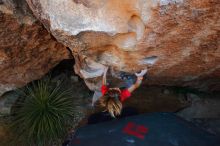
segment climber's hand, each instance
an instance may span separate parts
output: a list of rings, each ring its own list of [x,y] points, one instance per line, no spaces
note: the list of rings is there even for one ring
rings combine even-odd
[[[142,82],[143,78],[143,76],[147,73],[147,69],[142,70],[140,73],[135,73],[136,77],[137,75],[137,79],[135,83],[136,84],[133,84],[130,88],[129,86],[128,91],[131,93],[132,92],[140,86]]]
[[[144,69],[143,71],[142,69],[140,73],[136,73],[134,74],[138,77],[142,77],[147,73],[147,69]]]

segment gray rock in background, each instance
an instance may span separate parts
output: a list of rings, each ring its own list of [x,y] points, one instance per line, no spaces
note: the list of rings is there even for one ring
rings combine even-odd
[[[12,92],[8,92],[1,96],[0,99],[0,115],[9,115],[11,113],[11,109],[15,102],[18,98],[18,94],[14,91],[10,91]]]
[[[183,118],[187,120],[191,120],[197,118],[220,118],[220,100],[219,98],[205,97],[200,97],[194,94],[191,94],[187,95],[187,97],[190,101],[191,99],[191,105],[188,107],[178,112],[177,115],[178,115]]]

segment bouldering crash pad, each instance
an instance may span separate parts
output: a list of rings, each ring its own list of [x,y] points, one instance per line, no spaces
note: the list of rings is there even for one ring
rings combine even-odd
[[[89,125],[78,129],[75,134],[73,138],[68,145],[71,146],[220,146],[220,139],[217,137],[176,116],[172,113],[151,113],[149,114],[145,114],[123,118],[97,124]]]

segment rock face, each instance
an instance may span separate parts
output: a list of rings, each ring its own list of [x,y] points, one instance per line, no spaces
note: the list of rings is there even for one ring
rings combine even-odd
[[[12,89],[23,86],[29,82],[33,80],[38,79],[48,72],[49,70],[62,60],[69,57],[68,55],[68,51],[65,46],[58,42],[50,35],[40,22],[33,17],[31,12],[25,0],[6,0],[4,1],[0,0],[0,95],[5,92]]]
[[[26,0],[34,14],[57,39],[71,49],[76,61],[75,70],[86,82],[90,89],[94,90],[99,86],[100,77],[103,71],[104,66],[110,66],[112,75],[117,77],[119,71],[124,71],[133,73],[147,67],[149,71],[147,84],[177,85],[180,86],[190,86],[204,90],[220,90],[220,28],[220,0],[121,0],[95,0],[91,1],[87,0]]]

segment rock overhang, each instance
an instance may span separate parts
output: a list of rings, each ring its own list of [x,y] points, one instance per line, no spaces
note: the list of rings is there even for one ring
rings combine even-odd
[[[219,81],[220,74],[216,73],[219,69],[218,61],[220,63],[219,38],[219,4],[218,0],[204,0],[200,1],[194,0],[190,1],[186,0],[133,0],[129,1],[107,0],[103,1],[97,0],[93,1],[83,0],[59,0],[55,1],[49,0],[39,0],[35,1],[27,0],[30,7],[36,16],[41,20],[47,20],[49,23],[49,30],[58,40],[70,48],[76,60],[75,70],[82,78],[86,79],[101,76],[104,66],[109,66],[117,71],[135,72],[144,68],[150,68],[149,75],[152,79],[151,84],[186,85],[191,85],[200,88],[200,83],[195,85],[194,81],[200,81],[204,80],[204,84],[210,84],[210,79],[215,78]],[[214,86],[218,86],[217,82],[213,81]],[[208,56],[215,56],[214,60]],[[211,78],[208,79],[209,74]]]

